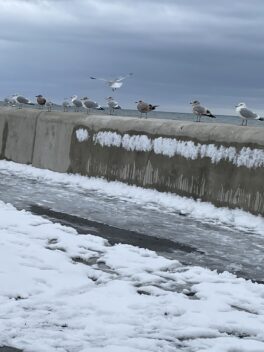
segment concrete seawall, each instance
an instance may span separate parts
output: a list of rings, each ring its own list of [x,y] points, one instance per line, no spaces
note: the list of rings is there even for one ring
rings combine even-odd
[[[81,113],[43,112],[33,109],[18,110],[10,108],[1,108],[0,113],[0,158],[55,171],[77,173],[88,176],[103,177],[108,180],[118,180],[126,183],[178,194],[184,196],[211,202],[217,206],[238,207],[256,214],[264,215],[264,129],[220,124],[194,123],[179,121],[148,119],[148,120],[124,117],[112,117],[101,115],[85,115]]]

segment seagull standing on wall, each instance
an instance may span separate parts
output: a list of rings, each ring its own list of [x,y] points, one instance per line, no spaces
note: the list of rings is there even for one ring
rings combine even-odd
[[[140,113],[140,117],[142,118],[142,114],[145,113],[145,118],[147,118],[147,114],[148,112],[156,109],[159,105],[154,105],[147,103],[143,102],[145,101],[139,100],[138,102],[134,102],[137,104],[137,108]]]
[[[51,111],[54,104],[52,103],[54,102],[49,101],[47,102],[46,102],[45,106],[47,107],[47,111]]]
[[[43,108],[44,107],[46,103],[46,99],[41,95],[40,94],[36,96],[37,100],[37,103],[39,108]]]
[[[202,106],[201,106],[199,101],[196,100],[190,103],[191,105],[192,103],[192,108],[193,112],[196,116],[196,122],[200,122],[202,116],[208,116],[206,117],[216,118],[208,109]]]
[[[77,98],[79,97],[76,95],[75,95],[71,97],[71,101],[74,107],[75,112],[78,112],[83,105],[81,100]]]
[[[113,97],[110,97],[106,98],[108,105],[109,109],[109,113],[111,116],[114,112],[114,110],[121,109],[121,106],[119,105],[117,101],[115,101]]]
[[[103,108],[96,102],[91,100],[87,97],[85,97],[81,99],[82,105],[85,109],[86,109],[87,115],[89,111],[90,113],[90,109],[103,110],[105,109]]]
[[[114,92],[117,89],[121,88],[123,84],[123,80],[127,78],[127,77],[131,77],[133,74],[134,73],[129,73],[128,75],[123,76],[113,79],[112,79],[98,78],[91,76],[90,79],[96,80],[100,80],[106,82],[106,83]]]
[[[17,107],[20,109],[22,109],[23,104],[26,105],[34,105],[34,103],[33,103],[28,99],[22,96],[17,94],[18,95],[13,95],[12,98],[12,102],[13,100],[15,104],[19,106]]]
[[[64,112],[68,112],[68,111],[70,107],[70,102],[69,104],[68,98],[65,98],[63,102],[62,103],[63,110]]]
[[[261,117],[257,114],[247,108],[245,103],[240,103],[236,106],[236,111],[241,118],[242,118],[242,122],[241,125],[243,126],[247,126],[247,121],[248,119],[253,120],[251,119],[262,121],[264,121],[264,118]],[[245,125],[244,123],[245,121]]]

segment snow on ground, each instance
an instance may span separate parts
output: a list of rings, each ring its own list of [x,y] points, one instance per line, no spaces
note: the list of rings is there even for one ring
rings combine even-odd
[[[145,189],[140,187],[132,186],[119,182],[109,182],[101,178],[91,178],[74,174],[59,173],[47,170],[40,169],[27,165],[19,164],[12,162],[0,160],[0,172],[10,177],[14,174],[42,181],[48,181],[55,183],[62,184],[71,187],[75,187],[104,194],[113,197],[136,203],[150,207],[157,208],[162,211],[181,213],[203,222],[207,222],[234,227],[242,231],[264,235],[264,219],[260,216],[255,216],[239,209],[231,210],[227,208],[218,208],[211,204],[206,202],[196,201],[190,198],[181,197],[171,193],[162,193],[155,190]]]
[[[51,222],[43,218],[24,211],[18,211],[13,207],[0,202],[0,345],[7,345],[34,352],[88,352],[145,352],[149,351],[172,352],[178,351],[193,352],[264,352],[264,286],[237,278],[227,272],[220,274],[203,268],[182,266],[177,261],[166,259],[149,250],[121,244],[110,247],[106,240],[89,235],[78,235],[75,230]]]

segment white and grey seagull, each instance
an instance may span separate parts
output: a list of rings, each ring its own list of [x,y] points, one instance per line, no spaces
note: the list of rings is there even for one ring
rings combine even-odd
[[[14,101],[13,99],[13,95],[12,97],[8,97],[4,98],[4,105],[7,106],[11,106],[16,103]]]
[[[208,109],[200,105],[200,102],[197,100],[195,100],[189,103],[193,106],[192,107],[193,112],[196,116],[196,122],[200,122],[202,116],[208,116],[206,117],[216,118]]]
[[[89,98],[88,97],[84,97],[81,99],[82,105],[86,110],[87,114],[89,113],[91,109],[102,110],[104,110],[104,108],[100,106],[97,102],[93,101]]]
[[[51,101],[47,101],[45,104],[46,108],[47,106],[47,111],[51,112],[49,111],[51,111],[53,106],[54,106],[54,103]]]
[[[68,112],[71,105],[68,100],[68,98],[64,98],[64,101],[62,103],[63,110],[64,112]]]
[[[29,99],[24,97],[24,96],[17,94],[15,95],[13,95],[11,99],[12,99],[13,102],[17,105],[19,106],[17,107],[21,110],[23,105],[36,105],[29,100]]]
[[[241,125],[243,126],[247,126],[247,123],[248,119],[251,120],[255,120],[264,121],[264,118],[261,117],[257,114],[252,111],[246,107],[246,104],[242,102],[235,106],[236,107],[236,111],[241,118],[242,118],[242,122]]]
[[[124,81],[127,77],[131,77],[133,74],[134,73],[130,73],[124,76],[121,76],[117,78],[113,79],[98,78],[91,76],[90,75],[90,79],[95,80],[100,80],[106,82],[106,83],[114,92],[117,89],[121,88],[123,84],[123,79]]]
[[[109,110],[109,114],[111,115],[113,114],[115,110],[121,109],[121,106],[117,103],[119,102],[115,101],[113,97],[110,97],[106,98],[108,104]]]
[[[79,97],[76,95],[75,95],[71,97],[71,101],[74,107],[75,112],[78,112],[83,105],[81,100],[77,98]]]

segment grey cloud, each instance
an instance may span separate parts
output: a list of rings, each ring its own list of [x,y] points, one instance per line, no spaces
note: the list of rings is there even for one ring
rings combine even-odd
[[[241,99],[250,101],[261,108],[263,92],[261,75],[264,52],[262,41],[264,9],[263,0],[244,1],[240,0],[215,2],[210,0],[164,0],[137,0],[132,2],[127,0],[79,0],[71,1],[59,0],[35,1],[7,0],[0,15],[0,46],[2,54],[0,61],[2,82],[0,89],[1,96],[19,91],[30,95],[42,91],[58,100],[69,94],[86,94],[87,90],[91,96],[100,101],[108,92],[106,87],[99,83],[89,80],[89,75],[113,76],[133,71],[135,74],[117,94],[124,104],[131,107],[137,98],[156,99],[165,110],[173,108],[188,111],[189,107],[186,103],[193,97],[202,98],[218,107],[225,106],[232,112],[233,103]],[[13,12],[11,4],[16,5]]]

